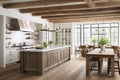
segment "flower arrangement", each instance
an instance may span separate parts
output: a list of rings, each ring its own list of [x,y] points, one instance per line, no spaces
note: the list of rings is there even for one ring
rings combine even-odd
[[[104,37],[101,37],[98,41],[98,45],[103,46],[101,45],[105,45],[109,42],[108,38]]]
[[[98,45],[99,45],[101,49],[101,53],[103,51],[105,51],[105,45],[109,42],[108,38],[104,37],[101,37],[98,41]]]

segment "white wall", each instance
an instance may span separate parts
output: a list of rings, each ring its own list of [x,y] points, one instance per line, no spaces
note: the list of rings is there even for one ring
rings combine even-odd
[[[40,18],[42,17],[34,17],[30,14],[22,14],[18,11],[13,9],[5,9],[1,7],[0,8],[0,40],[1,38],[0,43],[0,67],[5,67],[6,66],[5,61],[6,63],[5,59],[6,61],[5,52],[5,44],[6,46],[5,39],[5,31],[6,21],[6,17],[11,17],[23,20],[27,20],[33,22],[41,24],[44,24],[45,22],[45,20],[43,19]],[[12,34],[13,39],[14,43],[16,41],[16,37],[14,36],[18,36],[19,37],[19,41],[17,38],[17,42],[23,41],[21,39],[23,38],[23,34],[22,33],[18,32],[14,32],[14,34]],[[20,33],[20,35],[18,34]]]
[[[4,28],[5,17],[1,15],[0,16],[0,67],[5,67],[4,61],[5,62],[4,60],[5,56],[3,53],[4,53],[4,45],[5,37],[4,38],[5,31],[4,30],[5,26]]]
[[[16,18],[24,20],[27,20],[39,23],[43,23],[42,24],[46,21],[43,19],[40,18],[42,17],[34,17],[30,14],[23,14],[18,11],[19,10],[11,9],[5,9],[1,7],[0,8],[0,15],[2,15]]]

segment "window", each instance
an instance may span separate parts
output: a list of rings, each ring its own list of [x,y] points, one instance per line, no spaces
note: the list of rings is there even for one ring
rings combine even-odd
[[[89,24],[85,24],[84,26],[83,24],[83,43],[87,45],[90,45],[91,43],[91,32],[90,34],[91,29]]]
[[[82,26],[79,24],[78,23],[75,27],[75,44],[80,45],[81,44],[83,44],[88,45],[93,43],[91,41],[93,37],[94,38],[98,39],[102,37],[107,37],[109,40],[111,45],[119,45],[119,40],[120,42],[119,35],[119,23],[98,23],[96,24],[83,24],[83,26]]]
[[[111,32],[110,39],[110,43],[113,45],[119,45],[119,27],[117,23],[112,23],[110,29],[110,34]]]
[[[80,26],[79,24],[75,26],[75,45],[80,45],[81,43],[81,24]]]
[[[92,35],[91,33],[92,39],[94,38],[98,39],[99,37],[98,38],[99,29],[98,24],[91,24],[91,28],[92,30],[91,31]]]

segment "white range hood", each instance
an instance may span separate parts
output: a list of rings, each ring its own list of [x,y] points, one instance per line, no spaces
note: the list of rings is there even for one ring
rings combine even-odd
[[[29,31],[33,32],[35,30],[35,26],[34,23],[31,22],[26,20],[18,20],[18,21],[20,28],[21,31]]]

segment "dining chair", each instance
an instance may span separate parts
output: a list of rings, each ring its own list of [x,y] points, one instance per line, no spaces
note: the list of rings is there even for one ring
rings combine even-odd
[[[94,48],[95,50],[95,46],[93,45],[88,45],[88,52],[93,50]]]
[[[78,55],[80,56],[81,51],[80,46],[75,46],[75,56]]]
[[[82,57],[86,57],[86,53],[88,53],[88,49],[86,45],[80,45],[80,46]]]
[[[115,72],[119,72],[120,75],[120,71],[119,58],[119,53],[120,55],[119,47],[117,46],[112,46],[112,47],[114,51],[114,55],[115,53],[114,58],[114,66]],[[111,61],[112,60],[108,59],[108,66],[107,70],[108,68],[107,72],[109,75],[109,73],[111,69]]]

